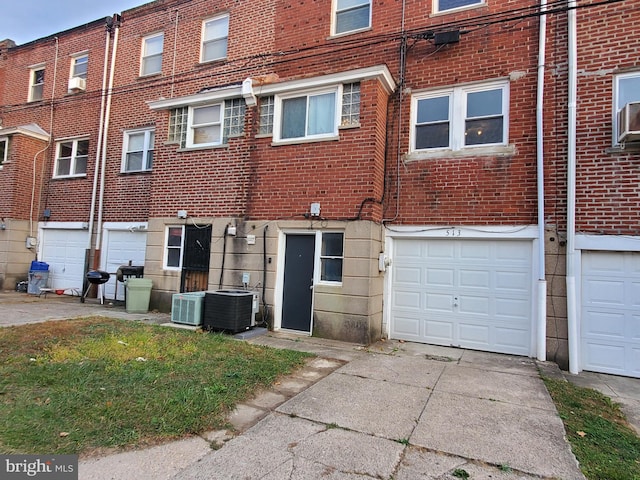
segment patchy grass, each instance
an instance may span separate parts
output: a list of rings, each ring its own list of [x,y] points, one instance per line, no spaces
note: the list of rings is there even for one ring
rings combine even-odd
[[[574,453],[580,464],[583,474],[590,480],[640,480],[640,439],[628,424],[618,406],[607,397],[592,389],[579,387],[568,382],[547,378],[543,378],[548,390],[564,423],[566,432]]]
[[[0,329],[0,453],[44,454],[85,453],[95,449],[149,445],[187,435],[224,427],[226,414],[239,402],[249,397],[259,388],[270,385],[280,376],[302,366],[308,354],[251,345],[217,334],[199,334],[189,331],[127,321],[94,317],[85,319],[51,322]]]

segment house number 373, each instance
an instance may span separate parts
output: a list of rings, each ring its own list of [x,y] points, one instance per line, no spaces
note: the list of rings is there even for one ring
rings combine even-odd
[[[446,232],[446,236],[449,237],[460,237],[461,235],[461,229],[447,229]]]

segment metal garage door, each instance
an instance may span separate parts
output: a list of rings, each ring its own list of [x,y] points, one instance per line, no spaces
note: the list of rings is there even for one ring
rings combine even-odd
[[[58,229],[44,229],[42,235],[42,256],[41,260],[49,264],[49,287],[56,289],[65,289],[74,288],[81,292],[85,273],[84,269],[85,255],[87,244],[88,232],[84,230]]]
[[[402,239],[395,241],[392,263],[391,319],[390,324],[392,338],[442,345],[529,356],[532,352],[531,329],[531,304],[532,292],[531,273],[532,241],[448,240],[426,240]]]
[[[582,252],[581,326],[582,368],[587,370],[636,377],[640,377],[640,252]]]
[[[143,231],[136,231],[108,230],[105,239],[105,248],[106,252],[103,264],[103,268],[108,272],[114,274],[121,265],[128,265],[130,261],[132,265],[144,266],[145,260],[147,233]],[[111,275],[109,282],[105,286],[105,297],[108,299],[113,299],[116,293],[116,279],[115,275]],[[118,283],[117,288],[117,300],[124,300],[124,283]]]

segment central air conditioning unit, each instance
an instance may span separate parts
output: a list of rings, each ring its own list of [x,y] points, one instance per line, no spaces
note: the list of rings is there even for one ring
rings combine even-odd
[[[618,129],[617,136],[617,141],[620,143],[636,142],[640,141],[640,102],[630,102],[625,105],[618,113],[617,125]]]
[[[220,290],[206,293],[204,301],[203,329],[210,330],[226,331],[235,333],[250,329],[251,327],[255,326],[255,315],[258,309],[258,293],[245,290]]]
[[[85,91],[86,89],[86,79],[79,77],[74,77],[69,80],[69,84],[68,89],[71,92],[76,92]]]
[[[171,322],[176,323],[197,326],[201,325],[203,320],[203,310],[205,294],[207,292],[190,292],[186,293],[172,294]]]

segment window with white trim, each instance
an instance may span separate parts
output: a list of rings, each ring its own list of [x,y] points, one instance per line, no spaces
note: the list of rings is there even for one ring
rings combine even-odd
[[[320,139],[325,138],[337,137],[338,133],[337,102],[338,96],[338,87],[331,88],[333,89],[316,91],[303,94],[298,93],[285,96],[276,96],[276,103],[274,115],[274,140]]]
[[[222,144],[222,115],[223,111],[222,104],[214,104],[189,108],[188,125],[186,147],[200,147],[213,146]]]
[[[85,79],[87,78],[88,60],[88,54],[83,54],[72,57],[71,63],[71,67],[70,78],[80,78]]]
[[[140,75],[143,76],[161,73],[163,52],[164,36],[163,32],[142,38],[142,45]]]
[[[3,164],[8,161],[9,143],[9,138],[7,137],[0,137],[0,169],[2,169]]]
[[[330,283],[341,283],[343,276],[344,248],[344,233],[340,232],[322,232],[320,259],[320,281]]]
[[[35,67],[30,70],[29,96],[28,99],[30,101],[39,101],[43,99],[44,88],[45,68],[43,67]]]
[[[216,17],[203,21],[202,33],[201,54],[201,63],[227,58],[227,53],[229,18],[228,14]]]
[[[163,268],[167,270],[180,270],[182,266],[182,256],[184,241],[184,226],[169,226],[166,228],[165,247],[163,258]]]
[[[614,81],[614,104],[613,127],[613,144],[618,146],[618,130],[619,114],[623,107],[629,103],[634,102],[640,102],[640,72],[634,72],[615,76]],[[636,125],[640,131],[640,113],[630,120],[630,126],[633,131]]]
[[[149,171],[152,167],[155,136],[155,131],[152,127],[148,129],[143,129],[128,131],[124,133],[123,146],[122,172],[132,172]]]
[[[492,82],[487,84],[456,87],[415,95],[412,99],[412,110],[411,151],[446,150],[460,150],[480,146],[491,146],[506,145],[508,141],[508,117],[509,95],[507,82]]]
[[[190,148],[207,147],[221,145],[227,142],[228,138],[244,135],[244,128],[246,109],[246,104],[243,98],[235,98],[219,103],[177,108],[171,110],[169,121],[169,142],[179,143],[181,148]]]
[[[332,34],[336,35],[354,32],[370,28],[371,24],[371,0],[333,0],[332,4],[334,13],[333,19],[334,19]]]
[[[56,156],[54,174],[54,178],[81,176],[86,176],[89,144],[89,139],[74,139],[57,142],[56,147]]]
[[[486,0],[434,0],[434,12],[440,12],[458,9],[472,6],[484,4]]]

